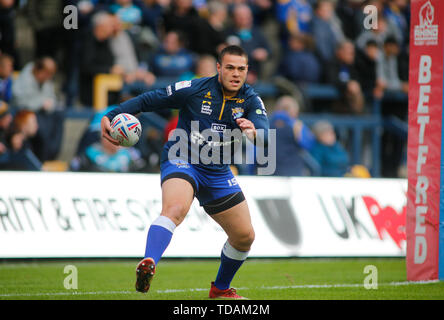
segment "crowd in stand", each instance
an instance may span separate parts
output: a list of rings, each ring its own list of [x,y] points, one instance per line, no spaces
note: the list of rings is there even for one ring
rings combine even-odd
[[[214,67],[218,52],[227,44],[239,44],[247,51],[249,58],[249,74],[246,82],[253,86],[276,77],[282,78],[299,88],[312,84],[326,84],[336,87],[341,97],[322,109],[331,113],[359,115],[372,112],[371,100],[384,98],[392,93],[406,93],[408,89],[409,0],[115,0],[0,0],[0,169],[41,169],[42,162],[57,159],[63,136],[63,112],[68,108],[92,108],[93,80],[96,75],[103,73],[120,75],[123,80],[122,90],[110,98],[110,104],[126,100],[151,88],[160,81],[176,81],[215,73]],[[304,101],[297,101],[288,95],[276,100],[276,104],[269,106],[271,127],[278,129],[278,165],[277,175],[305,175],[303,168],[304,152],[320,165],[320,175],[342,176],[347,173],[351,165],[347,152],[336,140],[335,131],[329,123],[321,122],[309,129],[297,117],[300,108],[305,111]],[[23,62],[17,42],[16,18],[20,14],[25,18],[33,33],[34,45],[34,60]],[[125,154],[104,145],[97,144],[85,154],[92,163],[100,155],[118,155],[124,164],[121,169],[102,168],[111,171],[128,171],[131,167],[130,162],[148,156],[142,150],[141,155]],[[389,115],[393,114],[406,121],[407,105],[403,102],[382,106],[382,114]],[[378,14],[371,27],[365,27],[364,6],[373,5]],[[76,8],[76,26],[67,28],[65,7],[70,5]],[[158,135],[152,148],[158,149],[164,138]],[[176,114],[165,113],[161,115],[174,123]],[[268,30],[277,30],[278,37],[270,37]],[[397,176],[392,170],[385,176]],[[267,72],[267,65],[274,69]]]

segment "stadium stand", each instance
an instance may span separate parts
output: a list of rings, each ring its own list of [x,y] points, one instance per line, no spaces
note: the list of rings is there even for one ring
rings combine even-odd
[[[323,28],[335,36],[336,44],[346,39],[350,42],[360,60],[365,54],[365,48],[369,42],[376,45],[378,56],[377,65],[381,66],[385,42],[396,43],[399,49],[389,63],[402,83],[409,76],[406,64],[408,60],[408,17],[409,7],[407,1],[379,0],[306,0],[281,0],[274,2],[249,0],[237,1],[250,9],[253,20],[248,33],[236,29],[233,19],[234,2],[229,0],[217,0],[193,2],[181,3],[177,1],[151,1],[133,0],[130,9],[125,11],[113,0],[81,1],[77,0],[35,1],[0,1],[0,13],[1,17],[0,34],[9,36],[0,37],[0,54],[13,57],[15,74],[19,74],[26,64],[43,55],[52,56],[59,67],[54,79],[58,107],[64,111],[65,118],[62,147],[54,161],[42,167],[48,170],[66,170],[74,155],[82,133],[96,112],[120,101],[122,89],[125,84],[124,74],[118,72],[96,73],[85,70],[93,66],[82,65],[87,37],[92,34],[92,25],[98,14],[105,12],[123,21],[123,28],[135,46],[139,67],[154,74],[155,82],[146,89],[163,88],[180,77],[163,77],[155,72],[151,65],[155,53],[162,49],[162,41],[165,30],[174,30],[176,26],[181,26],[185,36],[184,45],[191,54],[195,63],[199,54],[216,54],[224,44],[233,41],[233,34],[243,41],[248,41],[252,29],[257,30],[267,43],[268,59],[259,63],[262,73],[251,83],[264,100],[271,117],[275,100],[284,95],[292,95],[301,105],[300,117],[309,127],[321,119],[329,121],[334,127],[339,140],[344,146],[350,157],[350,164],[366,166],[374,177],[382,176],[387,177],[399,176],[397,170],[405,164],[407,97],[404,90],[386,90],[377,71],[373,80],[366,76],[366,72],[358,68],[357,80],[363,89],[365,100],[364,110],[358,114],[338,112],[338,104],[343,102],[343,92],[325,76],[332,66],[322,59],[321,41],[315,38],[326,35],[318,31]],[[286,68],[282,61],[291,66],[292,60],[302,58],[301,54],[287,55],[287,60],[283,60],[288,49],[288,39],[302,39],[309,44],[303,49],[319,62],[321,77],[314,83],[310,77],[291,78],[281,70]],[[78,29],[72,30],[54,27],[65,17],[56,9],[67,5],[77,6],[79,13]],[[170,117],[170,112],[143,115],[141,121],[146,131],[156,130],[161,134]],[[365,30],[362,23],[364,16],[362,8],[369,3],[378,7],[380,18],[380,30]],[[92,95],[91,105],[83,104],[79,89],[86,84],[81,77],[81,73],[95,76],[90,83]],[[36,18],[40,12],[46,12],[49,18],[46,25],[38,24]],[[341,66],[338,75],[342,80],[351,75],[350,70]],[[101,47],[110,59],[110,67],[116,67],[112,62],[112,52],[106,43]],[[385,143],[399,143],[400,149],[390,151],[383,147]],[[306,163],[316,175],[316,164],[308,157]],[[397,158],[396,162],[388,165],[384,159]],[[17,110],[13,103],[8,102],[13,115]],[[52,30],[56,33],[54,38],[47,39]],[[214,41],[205,46],[213,34]],[[0,76],[0,84],[4,83],[5,77]],[[192,26],[183,30],[184,25]],[[186,13],[181,19],[181,12]],[[400,153],[396,158],[393,153]]]

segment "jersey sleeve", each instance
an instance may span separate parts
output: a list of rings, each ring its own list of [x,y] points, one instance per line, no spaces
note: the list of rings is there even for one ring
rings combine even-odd
[[[256,95],[251,98],[251,100],[246,117],[248,120],[252,121],[257,131],[257,138],[262,139],[264,147],[268,147],[268,137],[269,123],[265,106],[261,98],[257,95]]]
[[[138,96],[124,102],[105,115],[111,120],[118,114],[122,113],[137,114],[141,112],[149,112],[167,108],[174,109],[179,109],[185,106],[186,99],[194,92],[192,85],[192,81],[182,81],[169,85],[165,88],[152,90],[144,93]]]

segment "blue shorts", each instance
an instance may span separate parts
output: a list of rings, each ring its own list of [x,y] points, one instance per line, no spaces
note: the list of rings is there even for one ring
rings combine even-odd
[[[182,160],[166,160],[161,163],[161,184],[171,178],[181,178],[189,182],[193,187],[195,196],[198,200],[200,204],[208,214],[215,214],[228,209],[241,202],[245,199],[241,189],[236,179],[228,166],[226,170],[213,170],[205,168],[201,166],[190,164]]]

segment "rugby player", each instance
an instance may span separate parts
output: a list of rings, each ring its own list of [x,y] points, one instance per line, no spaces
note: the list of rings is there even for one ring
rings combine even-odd
[[[249,140],[266,146],[269,126],[265,108],[261,99],[249,85],[245,84],[248,70],[248,56],[240,46],[228,46],[220,52],[217,64],[217,76],[178,82],[163,89],[151,90],[125,102],[105,115],[101,120],[102,136],[113,143],[119,143],[109,135],[111,131],[110,122],[118,113],[129,113],[135,115],[141,112],[154,111],[163,108],[179,108],[179,120],[175,132],[181,130],[187,134],[186,140],[179,134],[173,135],[165,145],[162,155],[161,168],[162,208],[161,215],[154,220],[148,231],[145,255],[136,268],[136,290],[144,293],[148,291],[158,263],[170,242],[175,229],[184,219],[195,197],[204,209],[225,231],[228,238],[222,249],[220,266],[215,281],[211,283],[209,298],[228,298],[241,299],[234,288],[230,288],[231,281],[247,257],[255,236],[247,203],[241,189],[232,173],[223,153],[231,148],[223,148],[228,144],[241,144],[240,140],[232,137],[220,144],[206,140],[200,133],[206,129],[216,133],[223,139],[228,131],[237,129],[240,134],[245,134]],[[219,152],[221,161],[215,161],[213,156],[209,161],[192,161],[192,157],[206,146],[210,146],[212,152]],[[178,139],[185,142],[189,152],[184,153],[174,152]],[[199,127],[196,131],[196,120]]]

